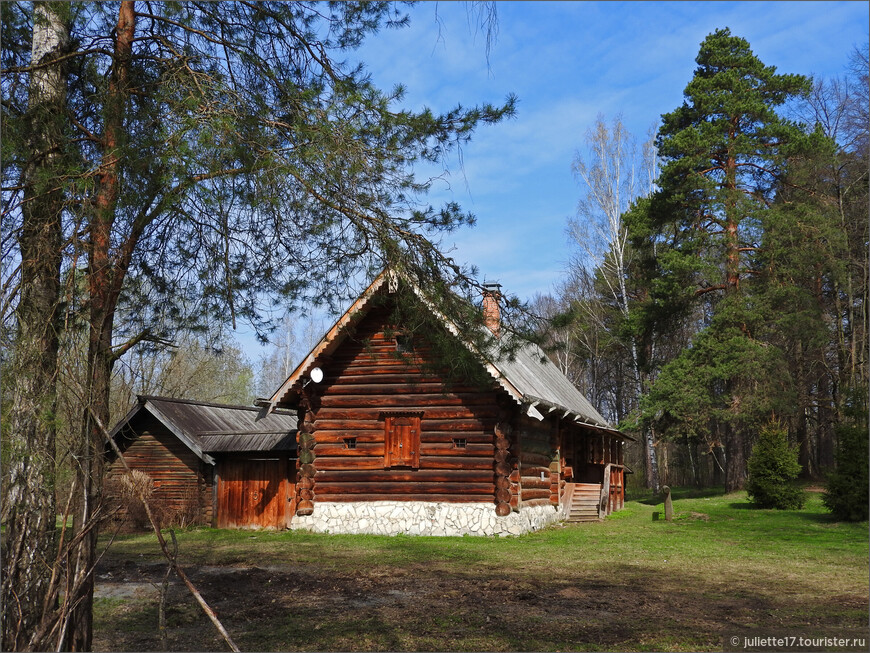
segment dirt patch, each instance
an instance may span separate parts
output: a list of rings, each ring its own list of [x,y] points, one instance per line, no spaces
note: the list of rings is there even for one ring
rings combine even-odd
[[[582,576],[549,578],[529,572],[512,576],[469,568],[460,573],[447,573],[435,562],[393,570],[377,567],[351,574],[290,566],[192,566],[187,573],[244,650],[484,650],[635,649],[643,642],[679,642],[684,650],[719,650],[723,631],[737,624],[753,624],[761,618],[786,623],[792,618],[822,626],[837,613],[836,623],[847,625],[849,612],[866,615],[866,597],[844,596],[808,617],[805,612],[796,613],[799,600],[728,585],[686,582],[677,572],[667,577],[635,565],[613,568],[611,579]],[[95,650],[161,650],[156,630],[157,587],[166,571],[163,563],[123,563],[102,564],[98,574],[97,596],[118,599],[101,617],[95,633]],[[172,579],[169,595],[170,650],[225,650],[224,645],[178,579]]]
[[[94,596],[97,599],[105,598],[108,599],[152,599],[158,597],[159,593],[159,589],[156,585],[149,583],[127,581],[127,582],[109,582],[98,579],[95,585]]]

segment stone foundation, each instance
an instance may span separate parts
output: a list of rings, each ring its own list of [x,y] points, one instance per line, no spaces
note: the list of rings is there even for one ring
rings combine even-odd
[[[315,502],[313,514],[306,516],[293,516],[290,528],[338,534],[354,534],[454,536],[471,535],[480,536],[505,535],[516,535],[541,529],[547,525],[564,517],[561,510],[552,506],[527,507],[502,517],[496,515],[495,506],[489,503],[450,503],[407,501],[335,502]]]

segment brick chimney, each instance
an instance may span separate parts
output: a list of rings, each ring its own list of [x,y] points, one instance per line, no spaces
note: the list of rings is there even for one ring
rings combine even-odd
[[[501,297],[501,285],[497,283],[483,283],[483,311],[485,324],[496,337],[500,337],[500,310],[498,302]]]

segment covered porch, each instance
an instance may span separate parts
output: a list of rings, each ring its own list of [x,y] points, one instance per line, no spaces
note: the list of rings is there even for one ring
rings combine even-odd
[[[582,425],[562,431],[560,440],[561,472],[561,502],[569,521],[592,521],[602,519],[609,514],[622,508],[625,501],[625,477],[631,470],[624,464],[624,448],[626,441],[632,438],[616,431],[607,431]]]

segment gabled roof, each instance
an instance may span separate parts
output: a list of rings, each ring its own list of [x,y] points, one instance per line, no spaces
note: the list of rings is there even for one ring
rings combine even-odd
[[[136,406],[111,430],[111,437],[116,438],[122,434],[133,418],[145,410],[162,422],[173,434],[204,462],[214,465],[214,459],[208,454],[213,453],[237,451],[286,451],[295,449],[296,414],[289,411],[277,410],[270,413],[258,407],[235,406],[171,398],[139,395]]]
[[[485,362],[487,369],[497,383],[519,404],[525,407],[528,415],[540,419],[551,412],[598,430],[616,432],[583,395],[547,357],[541,348],[528,342],[510,358]],[[266,405],[272,411],[281,403],[292,404],[303,381],[317,365],[317,361],[332,354],[348,335],[349,326],[358,322],[368,311],[373,297],[379,292],[392,292],[398,276],[395,272],[384,270],[328,331],[288,378],[269,399]],[[458,336],[459,330],[455,324],[438,312],[420,289],[409,283],[415,293],[433,312],[450,332]]]

